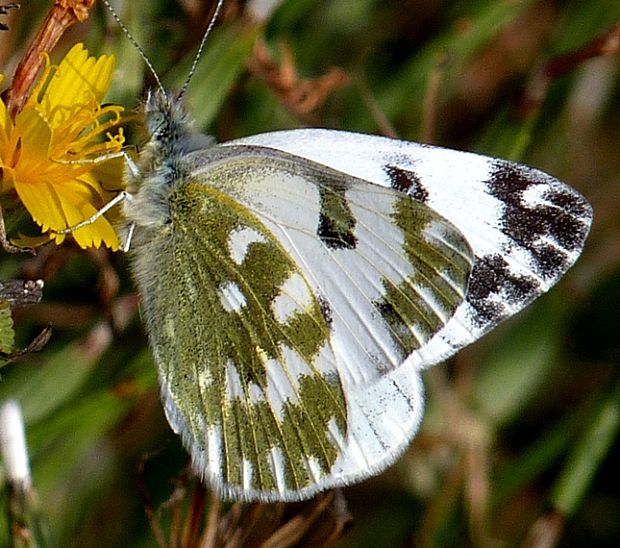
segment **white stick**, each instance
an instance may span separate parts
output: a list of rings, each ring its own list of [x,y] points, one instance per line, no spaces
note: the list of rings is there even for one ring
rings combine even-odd
[[[5,400],[0,407],[0,452],[2,455],[6,475],[8,480],[15,485],[20,487],[25,490],[30,489],[32,485],[22,412],[19,403],[15,400]]]

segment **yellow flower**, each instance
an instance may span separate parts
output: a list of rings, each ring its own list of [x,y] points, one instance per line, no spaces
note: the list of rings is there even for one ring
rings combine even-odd
[[[122,183],[122,162],[103,159],[121,150],[124,140],[122,128],[118,128],[122,107],[111,105],[102,106],[101,102],[110,84],[115,62],[114,56],[89,57],[82,44],[76,44],[56,68],[48,64],[22,111],[12,121],[4,104],[0,99],[0,192],[14,190],[36,223],[59,245],[66,235],[57,233],[91,217],[117,193]],[[105,245],[115,250],[119,247],[118,237],[109,221],[103,215],[91,224],[72,232],[73,237],[82,248]],[[111,183],[110,192],[103,187]],[[114,129],[118,130],[114,136],[109,133]]]

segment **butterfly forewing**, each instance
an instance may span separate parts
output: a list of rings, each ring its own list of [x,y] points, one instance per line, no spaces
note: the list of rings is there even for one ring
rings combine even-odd
[[[167,416],[191,452],[195,467],[226,495],[248,499],[293,500],[367,476],[393,462],[408,443],[419,423],[422,401],[419,376],[405,358],[422,349],[449,322],[464,299],[473,263],[473,253],[460,231],[434,211],[395,190],[374,185],[307,161],[291,161],[287,155],[262,149],[238,150],[228,147],[187,155],[183,178],[174,185],[167,197],[170,218],[164,230],[143,230],[137,235],[140,252],[134,259],[134,271],[144,299],[145,318],[161,382]]]
[[[587,201],[576,191],[543,172],[514,163],[484,156],[379,137],[331,130],[308,129],[256,135],[224,144],[230,146],[262,146],[300,156],[379,185],[403,192],[447,218],[457,227],[473,251],[474,263],[466,297],[444,329],[411,357],[421,368],[433,365],[479,337],[505,318],[519,311],[537,296],[548,290],[575,261],[581,252],[592,221],[592,210]]]

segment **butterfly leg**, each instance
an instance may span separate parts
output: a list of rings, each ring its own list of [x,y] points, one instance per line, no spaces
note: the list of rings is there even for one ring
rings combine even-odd
[[[58,234],[68,234],[93,223],[99,218],[116,205],[126,200],[131,200],[131,194],[126,191],[122,191],[118,194],[93,215],[89,218],[73,226],[60,230],[54,231]]]
[[[135,228],[135,223],[131,223],[128,227],[126,236],[121,246],[121,250],[125,253],[129,251],[130,246],[133,236]]]

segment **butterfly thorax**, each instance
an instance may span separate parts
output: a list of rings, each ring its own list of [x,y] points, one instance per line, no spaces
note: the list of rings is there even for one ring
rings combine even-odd
[[[209,147],[214,143],[213,139],[196,130],[193,119],[186,112],[179,97],[166,94],[163,90],[156,90],[148,93],[144,108],[145,121],[144,125],[149,139],[138,156],[137,170],[127,172],[127,191],[131,194],[133,199],[125,204],[125,212],[127,219],[138,227],[154,227],[169,223],[168,197],[172,187],[185,179],[189,172],[184,158],[191,152]]]

